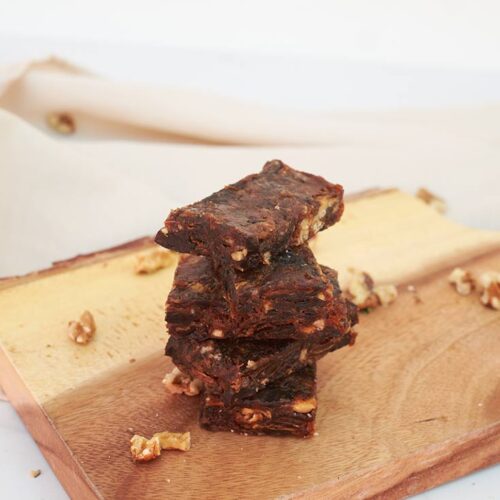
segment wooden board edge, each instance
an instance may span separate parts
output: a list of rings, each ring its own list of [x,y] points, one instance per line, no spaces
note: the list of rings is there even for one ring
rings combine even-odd
[[[81,466],[75,459],[70,449],[52,423],[49,416],[45,413],[21,378],[9,359],[4,349],[0,345],[0,383],[10,402],[22,420],[58,479],[70,497],[85,500],[101,499],[101,496],[94,486]]]
[[[149,236],[140,238],[127,242],[105,249],[85,254],[80,254],[74,257],[64,260],[54,262],[51,267],[29,273],[25,275],[5,277],[0,278],[0,291],[4,289],[9,288],[55,274],[61,273],[67,270],[82,267],[100,262],[142,249],[146,249],[155,246],[153,237]]]
[[[382,500],[398,499],[417,494],[461,477],[488,466],[500,463],[500,422],[480,430],[428,447],[397,461],[389,466],[385,463],[381,466],[367,470],[344,479],[331,481],[297,493],[284,496],[280,499],[306,500],[327,498],[336,499],[357,498]],[[416,468],[411,464],[419,463],[420,467]]]

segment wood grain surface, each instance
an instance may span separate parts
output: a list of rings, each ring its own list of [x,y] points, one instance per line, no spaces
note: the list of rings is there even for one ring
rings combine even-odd
[[[345,219],[337,226],[323,233],[312,245],[319,262],[338,268],[342,279],[348,266],[366,269],[380,282],[397,282],[401,297],[392,305],[362,316],[356,346],[336,352],[319,362],[319,406],[316,436],[310,439],[255,437],[204,431],[197,426],[198,400],[165,394],[160,379],[171,366],[161,353],[166,337],[163,324],[163,304],[172,280],[173,266],[146,277],[133,273],[134,257],[152,245],[147,239],[120,249],[63,263],[50,271],[2,282],[0,290],[0,378],[4,390],[28,426],[68,493],[75,498],[263,498],[286,497],[311,498],[398,498],[424,490],[500,460],[500,313],[481,306],[477,296],[460,297],[447,283],[447,273],[457,264],[476,271],[500,268],[500,233],[477,231],[453,223],[414,198],[395,190],[355,198],[347,204]],[[132,463],[128,450],[129,428],[146,435],[163,430],[192,431],[192,448],[188,453],[166,452],[155,462],[139,465]],[[66,337],[65,324],[86,309],[95,313],[98,330],[93,344],[77,346]],[[422,300],[419,304],[406,289],[407,284],[415,285]]]

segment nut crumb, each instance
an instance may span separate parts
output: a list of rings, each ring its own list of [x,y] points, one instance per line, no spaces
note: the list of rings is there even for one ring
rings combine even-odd
[[[147,462],[155,459],[160,456],[162,450],[170,450],[174,449],[184,451],[188,451],[190,448],[190,432],[182,433],[173,433],[166,431],[158,433],[155,433],[151,439],[148,439],[139,435],[134,435],[130,440],[131,445],[130,450],[133,460],[137,462]]]
[[[302,348],[300,352],[299,359],[299,360],[301,363],[305,363],[307,360],[308,351],[307,348]]]
[[[171,372],[166,374],[162,382],[166,389],[173,394],[184,394],[190,396],[195,396],[199,394],[203,387],[203,383],[199,380],[183,373],[176,367]]]
[[[37,470],[31,470],[30,473],[33,478],[36,478],[40,476],[42,472],[41,471],[40,469],[35,469]]]
[[[248,250],[245,248],[236,251],[231,254],[231,257],[234,261],[239,262],[243,260],[247,255],[248,254]]]
[[[150,274],[170,266],[175,260],[172,252],[164,249],[155,249],[147,252],[144,252],[136,256],[135,267],[135,274]]]
[[[394,302],[398,296],[397,288],[393,285],[379,285],[374,287],[373,292],[378,298],[381,305],[385,307]]]
[[[430,191],[424,188],[420,188],[416,194],[417,197],[440,213],[445,213],[447,210],[447,206],[445,201]]]
[[[132,427],[128,427],[127,429],[127,433],[128,432],[132,434],[135,434],[135,432],[133,428]]]
[[[248,369],[252,370],[256,368],[257,364],[254,360],[248,360],[246,366]]]
[[[482,292],[480,300],[482,304],[486,306],[496,310],[500,310],[500,273],[491,271],[483,273],[480,277],[480,283],[482,287]]]
[[[308,413],[316,409],[317,405],[317,402],[315,398],[308,398],[310,399],[303,400],[297,399],[299,400],[294,401],[293,408],[294,411],[298,413]]]
[[[369,312],[373,309],[381,305],[386,306],[395,301],[398,295],[397,288],[393,285],[379,285],[375,286],[373,279],[368,273],[350,268],[350,279],[345,292],[346,297],[354,303],[362,311]]]
[[[86,310],[81,314],[79,321],[70,321],[68,324],[68,335],[72,340],[78,344],[84,345],[89,343],[93,338],[95,334],[96,328],[95,322],[93,317],[91,313]]]
[[[223,338],[224,336],[224,332],[220,329],[214,329],[211,333],[212,337],[219,338]]]
[[[64,112],[62,113],[50,113],[46,118],[47,124],[54,130],[59,133],[63,135],[69,135],[73,134],[76,130],[76,124],[74,118],[68,113]]]
[[[164,432],[156,433],[153,436],[158,438],[160,442],[161,450],[172,450],[189,451],[191,444],[191,437],[190,432],[180,433],[165,431]]]
[[[147,462],[155,459],[160,456],[161,452],[161,447],[159,438],[154,436],[150,439],[138,435],[134,435],[130,440],[131,445],[130,450],[133,460],[137,462]]]
[[[475,289],[476,285],[475,280],[471,273],[461,268],[456,267],[448,276],[448,280],[450,284],[454,285],[457,292],[461,295],[468,295]]]

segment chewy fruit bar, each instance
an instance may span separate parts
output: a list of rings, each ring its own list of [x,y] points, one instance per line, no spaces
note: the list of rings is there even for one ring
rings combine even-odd
[[[319,334],[300,340],[270,340],[258,341],[246,339],[212,340],[198,341],[189,337],[170,337],[166,347],[166,354],[171,357],[175,365],[183,372],[202,381],[211,390],[223,394],[226,399],[239,392],[254,392],[305,367],[330,352],[354,342],[356,334],[352,331],[341,333],[328,328]]]
[[[221,395],[208,389],[204,393],[201,400],[200,423],[203,428],[214,431],[230,431],[249,434],[264,434],[291,435],[303,437],[310,436],[314,433],[314,424],[317,405],[316,392],[316,366],[312,364],[274,384],[270,384],[262,390],[249,395],[237,394],[233,397],[230,403],[225,402]]]
[[[230,294],[234,293],[234,270],[243,271],[268,264],[288,247],[301,245],[318,232],[332,225],[339,220],[343,211],[343,187],[330,183],[321,177],[297,171],[278,160],[274,160],[265,164],[261,173],[250,175],[196,203],[171,211],[162,229],[157,233],[156,242],[162,246],[179,252],[209,256],[219,277],[223,281],[224,289]]]
[[[281,338],[286,339],[307,337],[330,326],[341,332],[348,331],[352,320],[348,317],[346,301],[341,296],[335,271],[323,266],[319,266],[307,244],[285,251],[267,266],[236,275],[235,290],[238,307],[233,313],[207,257],[186,255],[182,256],[175,274],[173,286],[167,300],[166,315],[168,330],[171,335],[188,335],[201,340],[209,338],[250,337],[257,339]]]

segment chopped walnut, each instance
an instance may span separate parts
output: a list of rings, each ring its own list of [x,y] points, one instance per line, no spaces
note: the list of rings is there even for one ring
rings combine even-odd
[[[299,361],[302,363],[305,363],[307,360],[308,352],[307,348],[302,348],[304,349],[301,349],[299,357]]]
[[[248,250],[245,248],[236,251],[231,254],[231,257],[233,260],[238,262],[243,260],[247,255],[248,254]]]
[[[161,449],[160,440],[157,436],[153,436],[153,438],[149,439],[139,435],[134,435],[130,440],[131,445],[130,450],[133,460],[137,462],[147,462],[155,459],[161,455]]]
[[[344,294],[357,306],[359,310],[368,311],[381,305],[386,306],[394,302],[398,295],[397,288],[393,285],[379,285],[375,286],[372,277],[366,272],[353,269],[350,269],[350,280]]]
[[[262,409],[252,408],[242,408],[239,412],[235,414],[235,417],[238,422],[244,425],[254,426],[265,420],[270,420],[272,417],[271,411]]]
[[[360,309],[364,309],[378,306],[378,300],[376,296],[373,292],[374,284],[373,280],[368,273],[351,269],[350,272],[351,273],[350,280],[345,293],[348,298]]]
[[[493,309],[500,310],[500,272],[490,272],[492,271],[484,273],[480,276],[480,283],[482,287],[482,292],[480,300],[482,304]]]
[[[171,372],[166,374],[162,382],[166,389],[173,394],[184,394],[190,396],[195,396],[199,394],[203,387],[203,383],[199,380],[183,373],[176,367]]]
[[[447,210],[447,206],[444,200],[428,190],[424,188],[420,188],[417,192],[416,196],[422,200],[422,201],[430,206],[440,213],[445,213]]]
[[[192,284],[190,288],[194,291],[198,293],[201,293],[205,291],[205,286],[201,283],[197,282],[197,283]]]
[[[269,265],[271,262],[271,252],[268,251],[263,254],[263,262],[265,265]]]
[[[317,402],[315,398],[308,398],[310,399],[303,400],[297,399],[299,400],[294,401],[293,408],[294,411],[298,413],[308,413],[317,408]]]
[[[328,210],[336,204],[336,200],[326,196],[318,199],[319,203],[318,211],[315,214],[303,219],[298,226],[293,239],[295,244],[298,245],[303,243],[311,238],[322,229],[324,228],[324,220]],[[306,216],[308,209],[304,206],[304,213]]]
[[[68,336],[75,342],[82,345],[87,344],[91,341],[94,336],[96,329],[95,321],[92,315],[89,311],[84,311],[80,317],[79,321],[70,321],[68,324]]]
[[[269,311],[273,309],[273,304],[272,302],[268,300],[264,300],[262,303],[262,308],[263,306],[264,313],[268,313]]]
[[[180,433],[165,431],[159,433],[155,433],[153,437],[157,437],[159,439],[161,448],[163,450],[174,450],[189,451],[191,444],[191,437],[190,432]]]
[[[40,476],[41,474],[41,470],[39,469],[35,469],[37,470],[31,470],[30,473],[33,478],[36,478]]]
[[[69,135],[73,134],[76,130],[76,124],[74,118],[70,114],[66,113],[52,113],[47,116],[46,120],[48,125],[54,130],[59,133],[63,135]]]
[[[148,439],[139,435],[134,435],[130,440],[131,447],[130,448],[133,460],[137,462],[147,462],[155,459],[160,456],[162,450],[174,450],[189,451],[191,442],[190,432],[182,433],[175,433],[164,431],[165,432],[155,433],[151,439]]]
[[[449,283],[453,285],[458,293],[461,295],[469,295],[475,288],[476,284],[474,278],[470,272],[460,268],[456,268],[449,274],[448,279]]]
[[[319,319],[315,321],[314,320],[313,324],[315,328],[319,331],[322,331],[325,327],[325,320],[323,319]]]
[[[382,306],[387,306],[396,300],[398,293],[397,288],[393,285],[379,285],[374,287],[373,292],[377,296],[379,301]]]
[[[175,260],[173,253],[167,250],[161,249],[156,249],[144,252],[136,256],[135,271],[138,274],[150,274],[162,269],[170,266]]]

